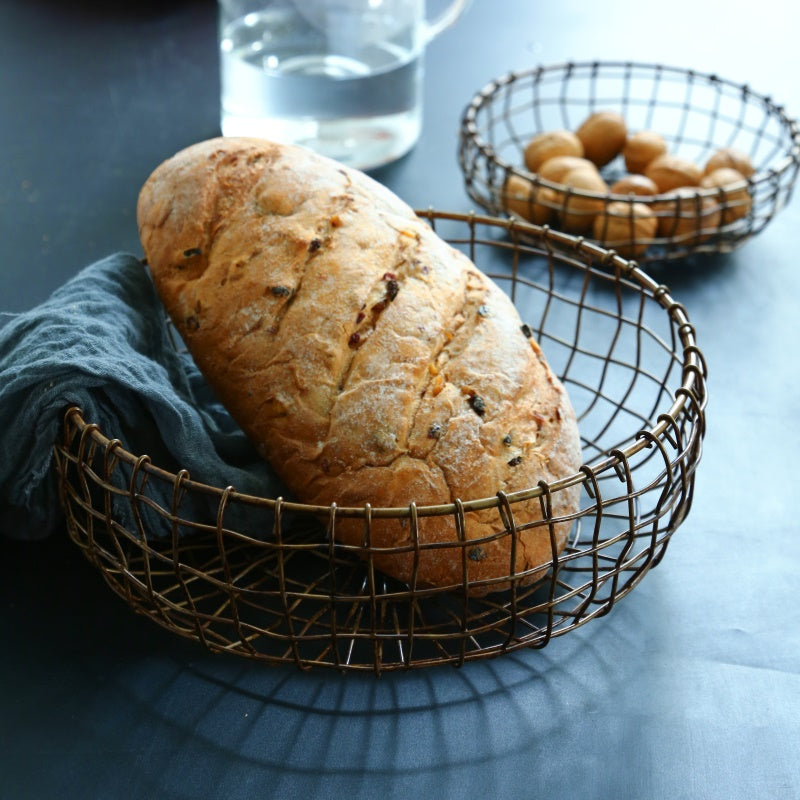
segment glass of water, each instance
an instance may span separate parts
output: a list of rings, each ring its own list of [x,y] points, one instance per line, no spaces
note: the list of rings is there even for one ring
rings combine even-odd
[[[221,79],[221,127],[223,135],[260,137],[284,143],[300,144],[358,169],[369,169],[399,158],[416,143],[422,126],[422,85],[425,44],[458,18],[469,0],[454,0],[432,21],[425,17],[425,0],[218,0]]]

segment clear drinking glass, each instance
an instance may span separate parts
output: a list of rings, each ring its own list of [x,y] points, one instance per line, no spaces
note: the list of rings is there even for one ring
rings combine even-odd
[[[365,170],[392,161],[407,152],[419,138],[422,122],[422,86],[425,45],[459,17],[469,0],[453,0],[433,21],[426,18],[424,0],[218,0],[221,77],[221,125],[223,136],[257,136],[285,143],[301,144],[351,166]]]

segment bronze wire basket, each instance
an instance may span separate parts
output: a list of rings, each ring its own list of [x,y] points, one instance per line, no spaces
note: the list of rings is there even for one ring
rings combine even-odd
[[[680,259],[696,253],[731,252],[762,230],[790,199],[800,163],[800,127],[771,98],[714,75],[665,65],[597,61],[581,63],[573,62],[508,73],[485,86],[472,99],[462,115],[458,157],[469,196],[492,215],[521,214],[524,218],[594,237],[593,219],[612,202],[619,204],[603,215],[598,240],[641,262]],[[653,130],[665,137],[669,152],[694,162],[702,168],[714,150],[729,146],[748,155],[756,171],[744,181],[715,188],[695,188],[688,196],[672,193],[650,196],[619,195],[574,189],[542,178],[526,170],[523,153],[530,139],[538,133],[559,129],[574,130],[595,111],[614,111],[625,117],[628,131]],[[635,228],[633,203],[643,204],[655,215],[658,227],[654,236]],[[620,155],[601,170],[609,186],[626,172]],[[522,192],[505,185],[510,176],[524,180]],[[574,227],[563,225],[566,214]],[[540,218],[551,214],[552,221]]]
[[[73,407],[65,415],[63,438],[54,449],[69,534],[113,590],[135,610],[177,634],[197,640],[209,649],[276,664],[381,672],[440,664],[457,665],[527,647],[537,648],[607,612],[661,560],[672,535],[689,512],[705,426],[706,368],[685,309],[635,264],[584,240],[511,220],[430,211],[418,212],[446,240],[462,250],[508,292],[567,388],[579,419],[585,464],[578,473],[513,494],[405,508],[360,508],[318,507],[237,493],[234,487],[213,487],[155,465],[147,455],[135,455]],[[539,502],[553,538],[552,495],[578,483],[582,485],[580,510],[574,514],[567,548],[553,557],[546,579],[527,587],[509,565],[510,588],[478,598],[467,595],[469,561],[464,533],[470,514],[487,507],[497,509],[498,537],[516,537],[515,507]],[[453,527],[452,547],[463,566],[462,584],[448,588],[423,588],[395,582],[374,569],[369,524],[378,516],[407,520],[412,551],[426,548],[416,535],[418,519],[433,514],[450,516]],[[355,516],[364,521],[363,545],[345,546],[334,539],[338,519]]]

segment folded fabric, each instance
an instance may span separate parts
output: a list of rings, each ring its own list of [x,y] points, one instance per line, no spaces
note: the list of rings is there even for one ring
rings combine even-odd
[[[188,471],[193,479],[251,494],[275,496],[281,493],[280,483],[211,392],[189,356],[176,351],[148,272],[135,256],[115,254],[89,266],[56,291],[44,304],[22,314],[0,314],[0,533],[17,538],[41,538],[54,531],[61,517],[52,450],[62,427],[64,410],[72,405],[80,406],[87,421],[94,422],[112,439],[125,430],[124,445],[134,453],[160,453]]]

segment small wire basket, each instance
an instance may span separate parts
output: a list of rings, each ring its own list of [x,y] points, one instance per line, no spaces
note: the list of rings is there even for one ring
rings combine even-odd
[[[492,215],[517,215],[538,223],[576,232],[575,222],[584,234],[641,263],[685,258],[696,253],[730,253],[763,229],[790,199],[800,163],[800,127],[769,97],[714,75],[664,65],[595,61],[583,63],[572,62],[510,73],[489,83],[472,98],[461,119],[459,158],[469,196]],[[649,196],[570,188],[526,170],[524,148],[537,133],[562,129],[574,132],[589,115],[599,111],[611,111],[624,117],[628,132],[654,131],[662,135],[670,153],[703,167],[716,150],[730,147],[748,156],[756,171],[742,180],[722,186],[700,187]],[[608,187],[626,172],[620,155],[601,170]],[[655,228],[640,223],[641,214],[655,217]]]
[[[65,415],[63,437],[54,448],[61,496],[70,536],[109,584],[133,609],[179,635],[196,640],[212,651],[236,654],[267,663],[374,673],[443,664],[458,665],[528,647],[539,648],[611,610],[663,557],[672,535],[689,513],[705,427],[706,367],[685,309],[636,265],[585,240],[512,220],[430,211],[419,212],[445,240],[465,253],[508,292],[570,394],[581,430],[584,466],[555,483],[485,498],[442,499],[441,505],[397,508],[310,506],[278,498],[257,497],[196,481],[185,470],[171,471],[127,450],[114,431],[102,431],[73,407]],[[547,575],[534,586],[510,566],[501,590],[474,597],[469,582],[469,543],[463,536],[472,514],[497,509],[497,537],[517,537],[515,511],[528,502],[542,505],[542,525],[571,524],[567,546],[539,571]],[[382,550],[369,544],[373,520],[394,517],[407,524],[417,556],[428,545],[413,534],[425,515],[449,516],[454,534],[448,546],[464,566],[460,584],[426,589],[387,578],[374,565]],[[581,486],[580,507],[566,518],[553,516],[554,495]],[[337,524],[354,517],[363,524],[364,542],[357,546],[336,541]]]

